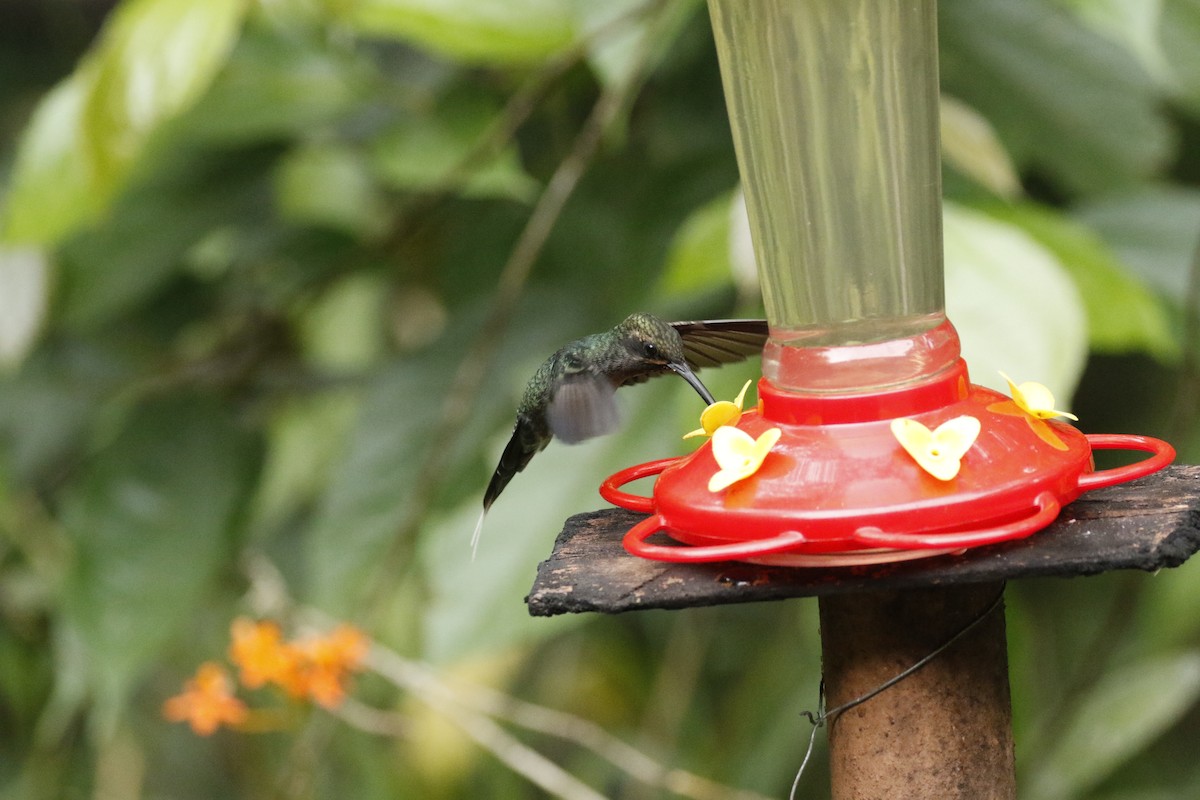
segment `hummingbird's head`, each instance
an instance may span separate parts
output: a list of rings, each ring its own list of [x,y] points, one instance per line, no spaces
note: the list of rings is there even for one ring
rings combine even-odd
[[[686,365],[682,339],[676,330],[666,322],[650,314],[638,312],[629,316],[616,328],[621,344],[634,361],[668,370],[671,363]]]
[[[630,315],[615,329],[621,345],[625,349],[632,361],[638,365],[642,374],[653,374],[659,372],[672,371],[684,378],[701,396],[709,404],[714,402],[713,396],[696,376],[686,358],[682,338],[675,328],[657,317],[647,313],[641,312]]]

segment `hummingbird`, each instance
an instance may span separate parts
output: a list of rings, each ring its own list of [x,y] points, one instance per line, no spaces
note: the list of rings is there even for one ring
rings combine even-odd
[[[614,431],[619,422],[615,391],[620,387],[672,372],[685,380],[710,405],[715,398],[695,374],[696,369],[739,361],[761,352],[769,333],[766,320],[752,319],[666,322],[648,313],[634,313],[609,331],[584,337],[561,347],[539,367],[525,388],[513,432],[483,496],[483,510],[471,544],[476,547],[484,516],[510,480],[556,437],[569,445]]]

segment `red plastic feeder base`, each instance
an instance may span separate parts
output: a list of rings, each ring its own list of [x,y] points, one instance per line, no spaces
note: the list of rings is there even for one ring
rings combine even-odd
[[[1066,423],[1038,419],[1022,411],[1009,397],[968,382],[966,364],[961,360],[931,381],[897,390],[858,395],[822,395],[785,392],[760,379],[758,408],[744,413],[737,426],[754,437],[775,426],[783,433],[756,473],[719,492],[708,491],[708,481],[718,468],[708,442],[690,455],[636,465],[610,476],[599,489],[602,496],[619,507],[652,515],[625,534],[624,547],[634,555],[670,562],[748,561],[781,566],[839,566],[886,562],[943,554],[1025,537],[1048,525],[1064,506],[1085,491],[1135,479],[1161,469],[1174,460],[1174,448],[1159,439],[1135,435],[1086,435]],[[978,418],[982,431],[963,457],[957,476],[944,482],[924,471],[891,434],[892,418],[913,418],[931,429],[961,414]],[[1122,467],[1094,472],[1093,449],[1148,451],[1151,457]],[[638,478],[658,475],[651,498],[627,494],[620,487]],[[652,543],[648,540],[659,531],[685,546]]]

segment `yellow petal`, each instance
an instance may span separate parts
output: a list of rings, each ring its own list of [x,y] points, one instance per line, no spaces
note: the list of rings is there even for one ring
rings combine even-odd
[[[901,418],[892,421],[891,429],[894,436],[921,468],[939,480],[947,481],[955,477],[959,471],[962,457],[973,444],[980,431],[981,425],[978,419],[968,414],[946,421],[933,432],[916,420]]]
[[[753,380],[747,380],[738,395],[734,402],[739,411],[744,408],[744,399],[747,391]]]
[[[1036,382],[1028,381],[1017,385],[1005,373],[999,372],[1008,384],[1013,399],[1022,410],[1040,419],[1048,419],[1061,416],[1078,421],[1077,417],[1070,413],[1054,409],[1054,398],[1048,387]]]
[[[717,401],[707,407],[701,416],[701,428],[711,436],[719,427],[736,424],[741,415],[741,407],[729,401]]]
[[[710,492],[718,492],[726,488],[744,476],[732,471],[720,470],[711,477],[707,487]]]
[[[741,429],[729,426],[723,426],[715,431],[712,437],[712,453],[719,467],[724,470],[731,469],[738,469],[747,462],[753,451],[755,443],[755,439]]]
[[[753,458],[756,462],[755,470],[760,466],[766,456],[779,440],[782,434],[781,428],[771,428],[766,431],[755,440],[753,454]]]
[[[1041,419],[1047,419],[1060,416],[1064,416],[1074,420],[1078,419],[1074,414],[1054,409],[1054,398],[1049,389],[1043,385],[1035,382],[1024,382],[1019,387],[1020,391],[1024,398],[1026,409],[1033,415]]]
[[[1017,399],[1021,396],[1021,391],[1017,385],[1007,374],[1002,371],[998,371],[1000,375],[1004,378],[1009,387],[1010,394],[1019,405],[1022,401]]]
[[[732,426],[737,424],[741,416],[745,395],[752,381],[748,379],[734,402],[721,400],[712,403],[702,412],[700,420],[701,427],[684,435],[684,439],[700,436],[712,436],[716,430],[723,426]]]
[[[932,432],[923,424],[915,420],[907,418],[896,418],[890,424],[890,428],[893,435],[907,452],[915,458],[926,451],[932,443]]]
[[[712,451],[720,469],[710,479],[708,486],[709,491],[718,492],[732,484],[757,472],[767,455],[781,437],[781,431],[778,427],[767,430],[756,439],[739,429],[727,426],[719,428],[714,434],[712,441]]]
[[[933,433],[934,444],[949,457],[960,459],[973,444],[981,430],[981,424],[978,418],[970,415],[963,415],[947,421],[940,425]]]

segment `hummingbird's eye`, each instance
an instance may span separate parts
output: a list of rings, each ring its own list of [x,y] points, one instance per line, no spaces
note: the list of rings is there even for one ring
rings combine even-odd
[[[643,345],[643,351],[646,358],[659,358],[659,350],[656,344],[652,342],[645,342]]]

